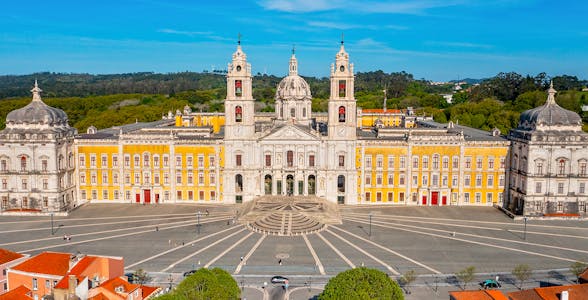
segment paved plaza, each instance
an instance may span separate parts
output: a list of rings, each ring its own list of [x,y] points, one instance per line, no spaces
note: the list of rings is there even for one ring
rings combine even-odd
[[[242,205],[157,205],[89,204],[72,211],[68,217],[48,217],[0,216],[0,247],[33,255],[43,251],[58,251],[74,253],[122,256],[129,271],[141,268],[149,272],[155,284],[167,286],[181,281],[183,272],[201,267],[220,267],[232,273],[248,299],[277,299],[287,296],[291,299],[307,299],[317,294],[330,277],[350,268],[364,266],[380,269],[394,278],[412,269],[419,275],[406,299],[448,299],[447,290],[458,290],[452,274],[469,266],[476,266],[477,279],[492,278],[498,274],[507,284],[512,278],[510,272],[516,264],[527,264],[536,270],[534,279],[528,284],[536,286],[538,281],[550,280],[567,284],[572,278],[567,270],[574,261],[588,261],[588,222],[575,220],[529,220],[525,228],[523,221],[514,221],[493,207],[386,207],[376,206],[342,207],[340,213],[342,224],[330,224],[313,234],[293,236],[263,235],[250,230],[236,219]],[[291,284],[288,292],[273,286],[268,281],[274,274],[290,277]],[[267,291],[264,295],[263,282],[268,282]],[[71,236],[71,240],[63,240],[64,235]]]

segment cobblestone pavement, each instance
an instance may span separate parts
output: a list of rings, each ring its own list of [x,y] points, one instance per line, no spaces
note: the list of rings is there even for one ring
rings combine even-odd
[[[529,220],[525,228],[523,221],[514,221],[492,207],[343,207],[340,212],[343,224],[331,224],[318,233],[294,237],[263,235],[250,231],[235,218],[241,205],[159,205],[91,204],[79,208],[66,217],[46,217],[0,216],[0,247],[31,254],[47,251],[123,256],[128,270],[143,269],[151,273],[155,283],[164,286],[173,285],[181,280],[183,272],[201,267],[220,267],[230,272],[242,284],[249,299],[258,299],[263,292],[258,290],[274,275],[283,275],[291,278],[291,299],[304,299],[305,283],[311,282],[311,288],[318,288],[339,272],[361,265],[380,269],[395,278],[412,269],[420,276],[407,299],[430,299],[431,281],[437,276],[437,292],[440,298],[447,299],[447,291],[459,288],[449,279],[456,272],[469,266],[474,266],[479,280],[501,274],[506,278],[516,264],[527,264],[535,270],[543,270],[535,281],[557,280],[548,271],[559,270],[561,282],[572,279],[565,271],[575,261],[588,261],[588,222],[575,220]],[[70,241],[62,240],[65,234],[72,237]],[[269,292],[279,287],[268,286]]]

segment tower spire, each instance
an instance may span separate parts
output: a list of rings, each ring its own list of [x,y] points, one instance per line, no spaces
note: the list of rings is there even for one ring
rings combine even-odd
[[[38,84],[37,79],[35,79],[35,83],[34,87],[31,91],[33,95],[33,101],[42,101],[41,98],[40,93],[43,91],[39,88]]]
[[[241,45],[241,37],[242,37],[241,33],[238,33],[238,45]]]
[[[297,60],[295,56],[295,48],[293,45],[291,60],[290,58],[289,65],[289,75],[298,75],[297,68]]]
[[[344,34],[342,31],[341,36],[341,44],[343,47],[344,43]]]
[[[556,104],[555,99],[555,95],[557,91],[553,88],[553,82],[551,79],[550,86],[550,87],[547,92],[548,92],[548,95],[546,104]]]

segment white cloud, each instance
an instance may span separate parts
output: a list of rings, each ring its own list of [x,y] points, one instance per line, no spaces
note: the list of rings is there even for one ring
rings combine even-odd
[[[257,3],[265,9],[296,13],[300,13],[309,12],[330,10],[335,9],[340,7],[343,1],[315,0],[262,0]]]
[[[306,23],[312,27],[316,27],[341,30],[358,29],[379,30],[383,29],[398,30],[404,30],[408,29],[408,27],[396,25],[388,25],[380,26],[374,25],[352,24],[335,22],[319,21],[310,21]]]
[[[212,34],[212,32],[208,32],[188,31],[183,31],[171,29],[161,29],[156,32],[171,34],[182,35],[190,36],[203,35],[208,35]]]
[[[405,0],[385,1],[371,0],[373,1],[351,0],[344,1],[340,0],[261,0],[257,3],[265,9],[279,11],[294,13],[316,12],[334,10],[341,10],[365,13],[386,13],[409,14],[421,14],[428,9],[466,4],[472,1],[462,0]]]

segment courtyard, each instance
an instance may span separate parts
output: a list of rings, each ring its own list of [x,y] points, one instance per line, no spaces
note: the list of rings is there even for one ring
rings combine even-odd
[[[89,204],[72,211],[67,217],[0,216],[0,247],[33,255],[45,251],[122,256],[129,271],[143,269],[149,273],[154,283],[163,286],[173,285],[182,280],[184,272],[202,267],[219,267],[231,273],[250,299],[263,299],[263,282],[268,282],[273,275],[287,276],[291,280],[290,299],[306,299],[319,291],[329,278],[346,269],[362,266],[380,269],[395,278],[413,269],[419,277],[414,286],[434,286],[436,292],[440,289],[457,290],[457,286],[451,281],[454,273],[470,266],[476,267],[477,278],[493,278],[498,275],[505,279],[516,264],[528,264],[542,280],[560,273],[560,281],[569,278],[568,268],[575,261],[588,261],[588,222],[579,220],[529,220],[525,226],[523,221],[515,221],[493,207],[392,207],[374,206],[340,207],[341,224],[331,224],[312,234],[290,236],[264,235],[250,230],[236,219],[242,206],[236,205],[191,205],[187,204],[165,205]],[[272,298],[282,297],[283,292],[269,284],[266,295]],[[446,293],[438,299],[447,299]]]

